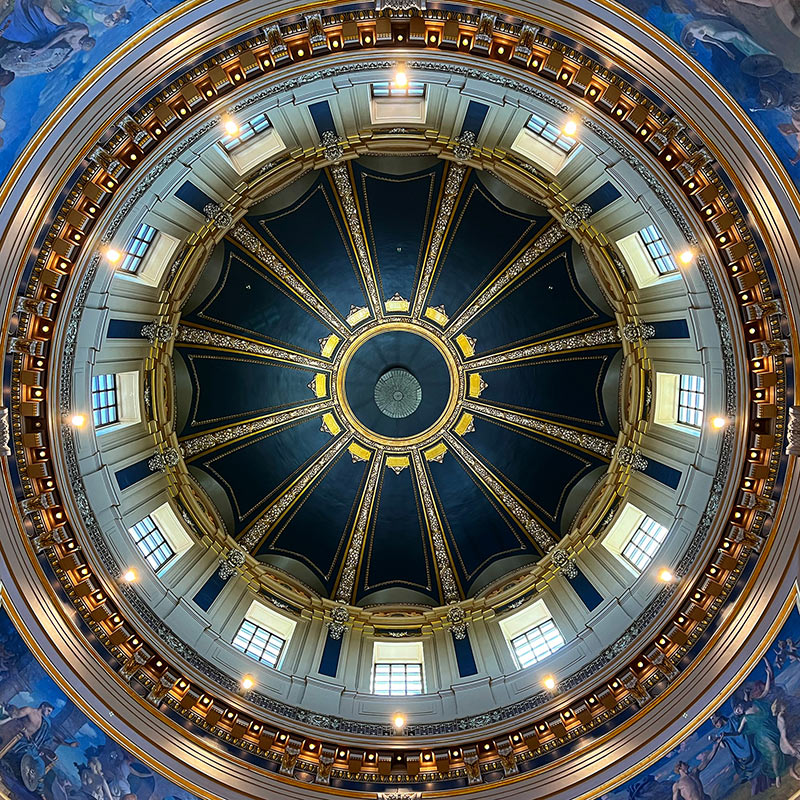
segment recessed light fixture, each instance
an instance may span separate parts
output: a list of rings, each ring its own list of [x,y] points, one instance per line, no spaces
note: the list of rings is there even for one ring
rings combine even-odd
[[[551,676],[547,676],[543,681],[543,686],[550,691],[554,690],[556,686],[556,680]]]
[[[564,135],[571,137],[574,136],[577,131],[577,122],[574,120],[568,120],[564,126],[563,131]]]
[[[132,583],[136,581],[138,577],[136,570],[132,568],[128,568],[123,575],[124,581],[128,583]]]
[[[679,257],[680,261],[684,264],[690,264],[694,258],[694,254],[691,249],[687,249],[682,252]]]
[[[105,256],[108,261],[112,263],[116,263],[121,257],[120,252],[112,248],[108,248],[105,252]]]
[[[712,418],[711,423],[712,427],[716,429],[721,429],[725,427],[727,420],[723,417],[717,416]]]
[[[395,74],[393,83],[394,82],[395,86],[402,88],[406,87],[408,84],[408,79],[406,73],[402,70],[398,70]]]
[[[398,729],[402,729],[405,725],[406,721],[403,715],[397,714],[393,719],[393,724],[394,728]]]
[[[255,684],[254,679],[249,675],[245,675],[241,681],[241,686],[243,690],[248,690],[252,689]]]
[[[231,136],[236,136],[239,132],[239,126],[234,119],[229,119],[224,122],[224,128],[227,134]]]
[[[83,414],[74,414],[70,419],[70,423],[75,427],[82,427],[85,423],[86,419]]]
[[[659,573],[659,580],[666,583],[671,583],[674,579],[674,575],[670,570],[666,569],[662,569]]]

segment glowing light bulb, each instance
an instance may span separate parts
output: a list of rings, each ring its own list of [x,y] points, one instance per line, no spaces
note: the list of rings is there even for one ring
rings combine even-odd
[[[78,427],[82,427],[85,423],[86,419],[84,415],[80,414],[75,414],[70,418],[70,422],[73,426]]]
[[[393,726],[397,729],[402,729],[405,725],[405,718],[401,715],[396,715],[393,720]]]
[[[563,131],[564,135],[572,137],[577,131],[577,122],[573,120],[568,120],[564,126]]]
[[[394,83],[397,87],[403,88],[408,85],[408,81],[406,73],[403,71],[399,71],[395,74]]]
[[[124,573],[123,578],[127,583],[134,583],[137,579],[137,573],[134,569],[130,568]]]
[[[681,253],[679,257],[680,261],[684,264],[689,264],[693,261],[694,255],[692,251],[688,249]]]
[[[724,428],[726,424],[726,419],[722,417],[717,416],[712,419],[711,422],[713,428],[718,429]]]
[[[556,680],[551,676],[549,676],[544,679],[543,683],[544,687],[550,691],[556,688]]]
[[[250,690],[255,684],[254,680],[250,675],[245,675],[241,681],[241,685],[242,689],[246,690]]]
[[[110,248],[106,250],[105,255],[107,260],[112,263],[116,263],[121,257],[120,252],[114,249]]]
[[[673,573],[667,569],[662,569],[659,573],[659,579],[663,582],[667,583],[671,583],[674,579]]]
[[[229,119],[224,122],[224,128],[227,134],[231,136],[236,136],[239,132],[239,127],[235,120]]]

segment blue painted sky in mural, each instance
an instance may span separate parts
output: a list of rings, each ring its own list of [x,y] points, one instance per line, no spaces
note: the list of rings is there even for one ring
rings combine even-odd
[[[80,711],[47,674],[25,645],[5,609],[0,608],[0,751],[6,751],[0,760],[0,794],[8,794],[12,800],[83,800],[100,796],[117,800],[198,800],[195,796],[178,787],[140,762],[108,737]],[[30,726],[15,744],[8,746],[22,725]],[[44,702],[53,708],[42,722],[40,705]]]
[[[782,160],[796,184],[800,186],[800,5],[795,0],[627,0],[625,4],[685,47],[719,80],[755,121]],[[5,177],[27,142],[77,82],[136,31],[177,3],[172,0],[0,0],[0,127],[4,126],[0,151],[0,178]],[[85,34],[97,41],[91,48]],[[697,41],[689,41],[692,30]]]
[[[764,657],[707,721],[652,766],[604,796],[603,800],[703,800],[704,795],[709,800],[789,800],[800,787],[800,645],[800,614],[794,609]]]

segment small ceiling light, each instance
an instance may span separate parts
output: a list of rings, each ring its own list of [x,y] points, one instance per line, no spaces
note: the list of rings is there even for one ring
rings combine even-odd
[[[679,257],[680,261],[684,264],[688,265],[693,261],[694,255],[691,249],[687,249],[682,252]]]
[[[662,569],[659,573],[659,580],[666,583],[671,583],[674,579],[674,575],[670,570],[666,569]]]
[[[393,718],[393,724],[394,728],[398,729],[402,729],[405,725],[406,720],[402,715],[398,714]]]
[[[112,248],[110,248],[105,251],[105,256],[108,261],[112,263],[116,263],[121,257],[120,252]]]
[[[408,81],[407,76],[405,72],[401,70],[395,73],[394,82],[395,86],[402,88],[406,87],[408,85]]]
[[[574,120],[568,120],[564,126],[563,131],[564,135],[571,137],[574,136],[577,131],[577,122]]]
[[[85,423],[86,419],[84,415],[80,414],[74,414],[70,419],[70,423],[75,427],[82,427]]]
[[[128,583],[132,583],[136,581],[138,576],[137,577],[137,572],[133,568],[129,568],[123,575],[123,579]]]
[[[302,48],[297,51],[297,55],[302,58],[305,54],[304,49],[303,50]]]
[[[556,680],[551,676],[549,676],[544,679],[543,684],[547,690],[552,691],[556,686]]]
[[[224,128],[227,134],[231,136],[236,136],[239,132],[239,126],[235,120],[229,119],[224,122]]]
[[[245,675],[241,681],[241,686],[243,690],[248,690],[252,689],[255,684],[254,679],[249,675]]]
[[[726,419],[723,417],[717,416],[712,418],[711,423],[712,427],[716,429],[720,429],[724,428],[726,424]]]

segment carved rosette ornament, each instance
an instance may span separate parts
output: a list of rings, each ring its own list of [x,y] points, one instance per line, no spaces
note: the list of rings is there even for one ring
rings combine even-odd
[[[207,223],[214,223],[219,229],[228,229],[233,223],[233,217],[231,213],[222,209],[218,204],[205,204],[203,211]]]
[[[10,432],[9,413],[8,408],[4,407],[0,413],[0,455],[5,456],[10,456],[12,453],[10,446]]]
[[[161,343],[163,344],[172,340],[175,335],[175,331],[170,325],[154,321],[144,325],[141,330],[141,336],[149,340],[151,344]]]
[[[457,161],[465,161],[471,157],[473,148],[476,146],[477,136],[475,132],[471,131],[464,131],[459,136],[454,151],[454,155]]]
[[[346,606],[340,605],[334,608],[331,613],[331,620],[327,625],[330,638],[336,640],[341,639],[346,629],[346,625],[350,619],[350,613]]]
[[[625,340],[629,342],[634,343],[640,340],[645,341],[654,338],[656,334],[656,330],[653,325],[646,323],[627,323],[622,330],[622,334]]]
[[[231,549],[224,558],[220,559],[218,571],[218,575],[221,579],[226,581],[240,570],[246,562],[246,553],[241,549]]]
[[[580,224],[586,220],[592,215],[593,211],[589,204],[583,203],[565,212],[562,219],[562,224],[566,229],[571,230],[578,228]]]
[[[448,609],[447,619],[451,626],[452,633],[455,639],[462,640],[466,638],[467,634],[467,630],[469,623],[466,619],[466,614],[463,608],[457,605],[453,605]]]
[[[628,446],[621,446],[616,451],[616,455],[619,462],[625,466],[629,466],[633,469],[639,471],[643,471],[647,469],[648,465],[647,459],[639,452]]]
[[[787,430],[787,439],[785,451],[787,455],[794,456],[800,455],[800,406],[789,406],[789,412]]]
[[[151,472],[160,472],[165,473],[169,469],[176,467],[180,461],[181,456],[178,450],[172,447],[168,447],[162,451],[156,453],[148,461],[148,467]]]
[[[324,155],[327,160],[336,163],[344,156],[344,149],[335,131],[323,131],[320,146],[324,147]]]
[[[563,575],[568,579],[573,579],[578,577],[578,569],[575,563],[564,550],[557,548],[551,551],[551,558],[554,565],[558,567]]]

